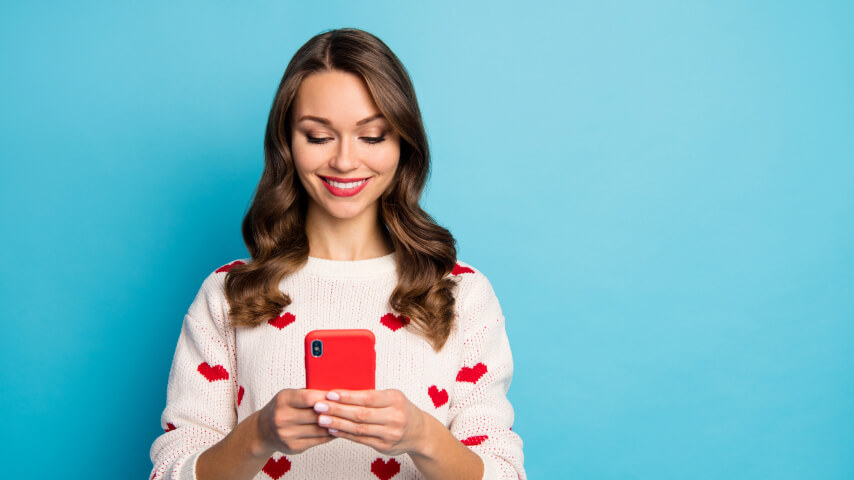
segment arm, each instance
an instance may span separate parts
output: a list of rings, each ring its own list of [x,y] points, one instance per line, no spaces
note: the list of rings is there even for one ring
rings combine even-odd
[[[194,469],[197,458],[204,450],[222,440],[235,426],[237,417],[236,410],[236,383],[232,350],[228,346],[228,335],[224,323],[225,316],[218,292],[224,279],[225,273],[213,273],[207,277],[185,316],[173,359],[168,382],[166,406],[161,416],[161,424],[165,432],[153,441],[150,454],[153,465],[152,479],[195,479]]]
[[[484,460],[484,480],[526,478],[523,463],[522,439],[512,430],[514,411],[506,395],[513,376],[513,360],[505,328],[505,321],[497,298],[488,279],[479,272],[471,274],[467,274],[461,281],[470,282],[467,293],[461,300],[460,310],[464,339],[464,352],[449,410],[451,434]]]
[[[161,420],[166,432],[156,439],[150,451],[154,469],[150,479],[194,480],[251,479],[270,462],[274,468],[289,459],[272,457],[277,452],[292,454],[335,439],[325,429],[317,426],[317,415],[311,407],[325,395],[324,391],[301,389],[281,389],[264,407],[237,424],[237,385],[232,331],[225,327],[226,303],[222,293],[225,272],[219,271],[207,278],[185,317],[172,365],[167,392],[167,404]]]
[[[425,441],[418,450],[410,451],[409,455],[418,470],[428,479],[439,479],[454,478],[462,480],[481,480],[484,476],[484,463],[479,456],[462,443],[442,424],[431,415],[423,412],[425,420]]]

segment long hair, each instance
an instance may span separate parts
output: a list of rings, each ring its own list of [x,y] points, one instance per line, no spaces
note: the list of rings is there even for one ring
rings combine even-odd
[[[441,349],[449,335],[454,318],[454,280],[449,275],[456,262],[456,242],[450,232],[436,223],[418,204],[429,173],[429,156],[428,143],[412,82],[405,68],[389,47],[374,35],[358,29],[345,28],[328,31],[314,36],[297,51],[287,66],[270,110],[264,140],[265,165],[252,202],[243,220],[242,235],[253,260],[228,270],[225,289],[230,308],[229,316],[234,326],[255,326],[279,315],[291,302],[289,295],[279,289],[279,284],[284,277],[297,271],[308,261],[309,247],[305,226],[307,194],[296,173],[291,147],[291,108],[302,81],[310,74],[334,70],[356,74],[364,80],[376,105],[401,138],[399,163],[390,187],[380,197],[380,216],[396,250],[398,282],[388,301],[391,308],[409,319],[409,327],[426,338],[437,352]]]

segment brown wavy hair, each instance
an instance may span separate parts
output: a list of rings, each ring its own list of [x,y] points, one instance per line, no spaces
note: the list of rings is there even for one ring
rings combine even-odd
[[[324,32],[313,37],[296,52],[287,67],[274,98],[264,138],[265,166],[250,206],[243,220],[242,235],[253,260],[245,264],[234,267],[227,273],[225,291],[230,307],[229,316],[234,326],[255,326],[279,315],[291,302],[289,295],[279,289],[279,283],[286,276],[299,270],[308,260],[309,244],[305,226],[307,194],[296,173],[291,148],[291,108],[303,80],[310,74],[334,70],[356,74],[364,80],[377,107],[400,136],[400,158],[393,182],[380,198],[380,216],[396,250],[398,283],[389,300],[390,308],[410,319],[408,327],[422,334],[438,352],[448,338],[454,318],[454,288],[456,283],[450,274],[456,262],[456,242],[450,232],[436,223],[418,204],[429,173],[429,156],[428,143],[412,82],[405,68],[388,46],[375,36],[359,29],[343,28]]]

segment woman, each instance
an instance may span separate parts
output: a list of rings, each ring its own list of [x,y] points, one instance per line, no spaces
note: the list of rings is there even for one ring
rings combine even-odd
[[[215,270],[205,280],[184,321],[172,365],[161,423],[165,431],[152,445],[153,479],[406,478],[448,479],[525,478],[521,438],[512,431],[513,410],[506,396],[512,376],[512,358],[499,303],[485,275],[456,258],[455,239],[418,206],[429,171],[428,146],[411,80],[399,60],[381,40],[359,29],[340,29],[319,34],[307,42],[290,61],[273,102],[265,137],[265,168],[243,224],[243,235],[252,259],[237,260]],[[376,390],[305,390],[303,339],[314,329],[370,329],[376,338]]]

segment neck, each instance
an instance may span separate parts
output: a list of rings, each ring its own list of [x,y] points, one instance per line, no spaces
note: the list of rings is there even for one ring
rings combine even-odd
[[[378,202],[373,208],[369,208],[356,217],[345,219],[333,217],[320,207],[313,204],[309,205],[306,214],[306,231],[309,242],[310,256],[323,259],[348,261],[370,259],[384,256],[393,252],[394,248],[391,239],[381,221]]]

